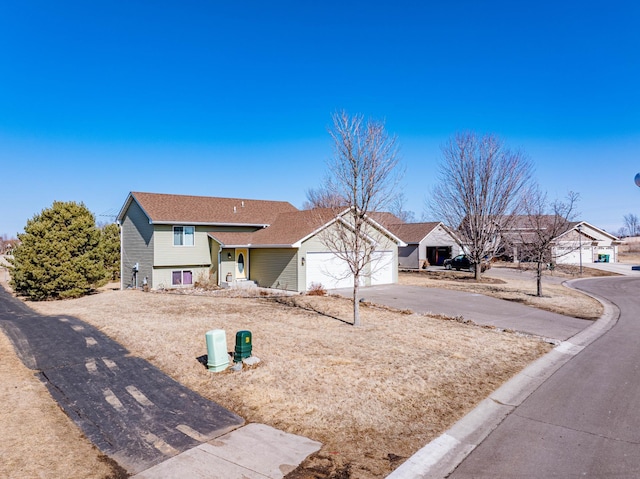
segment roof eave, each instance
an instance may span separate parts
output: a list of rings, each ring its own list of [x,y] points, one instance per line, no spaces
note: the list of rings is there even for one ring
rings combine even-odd
[[[237,226],[248,227],[265,228],[269,226],[269,224],[259,223],[260,224],[248,223],[219,222],[194,222],[174,220],[160,220],[158,221],[153,221],[152,224],[163,225],[190,225],[197,226]]]
[[[153,223],[151,217],[140,203],[135,196],[133,192],[130,192],[125,202],[118,215],[116,220],[118,224],[122,224],[122,221],[126,212],[130,206],[133,201],[135,201],[139,207],[148,219],[149,224]]]

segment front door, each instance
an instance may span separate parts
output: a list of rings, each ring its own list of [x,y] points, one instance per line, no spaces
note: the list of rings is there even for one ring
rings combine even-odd
[[[248,250],[244,248],[235,250],[236,262],[236,280],[246,280],[248,277]]]

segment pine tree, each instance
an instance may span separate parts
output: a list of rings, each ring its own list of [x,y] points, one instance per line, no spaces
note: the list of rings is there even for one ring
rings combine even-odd
[[[119,280],[120,276],[120,230],[118,224],[112,223],[103,227],[101,231],[100,242],[100,249],[108,279],[111,281]]]
[[[59,299],[77,297],[86,294],[105,281],[106,273],[99,245],[101,231],[96,227],[94,215],[81,203],[55,201],[51,208],[45,209],[27,222],[24,233],[18,235],[21,243],[15,250],[11,268],[11,284],[17,293],[28,297],[33,300]]]

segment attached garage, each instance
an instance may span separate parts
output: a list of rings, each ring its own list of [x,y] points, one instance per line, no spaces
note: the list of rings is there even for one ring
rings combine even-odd
[[[374,252],[372,258],[371,266],[373,270],[371,277],[371,285],[389,284],[393,283],[393,251],[382,251],[380,252]]]
[[[459,241],[454,232],[440,222],[426,222],[424,223],[401,223],[388,225],[389,229],[400,239],[408,245],[398,248],[398,259],[400,268],[415,269],[421,269],[429,265],[442,265],[445,259],[453,257],[463,252]]]
[[[326,289],[347,288],[353,286],[353,276],[347,263],[343,260],[330,252],[308,252],[306,256],[306,285],[307,291],[314,284],[320,284]],[[370,281],[367,281],[369,275],[363,275],[360,279],[360,284],[364,286],[368,284],[373,285],[390,284],[394,282],[393,268],[394,264],[394,255],[392,251],[382,251],[373,253],[371,264],[372,272]]]
[[[619,239],[616,237],[586,222],[572,223],[570,229],[555,240],[555,244],[552,249],[552,256],[555,262],[561,264],[586,264],[596,262],[617,262]]]
[[[347,263],[330,252],[308,252],[306,256],[306,289],[309,290],[312,284],[320,284],[326,289],[344,288],[353,286],[353,276],[349,269]]]
[[[591,263],[593,262],[593,256],[592,247],[589,245],[582,245],[582,258],[579,247],[559,247],[554,250],[555,256],[555,261],[559,264],[570,264]]]

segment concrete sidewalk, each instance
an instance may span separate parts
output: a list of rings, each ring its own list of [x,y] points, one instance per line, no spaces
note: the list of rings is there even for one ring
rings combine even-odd
[[[193,479],[280,479],[293,470],[308,456],[318,451],[322,444],[300,436],[286,433],[262,424],[250,424],[223,436],[182,453],[133,477],[135,479],[173,479],[183,477]]]

